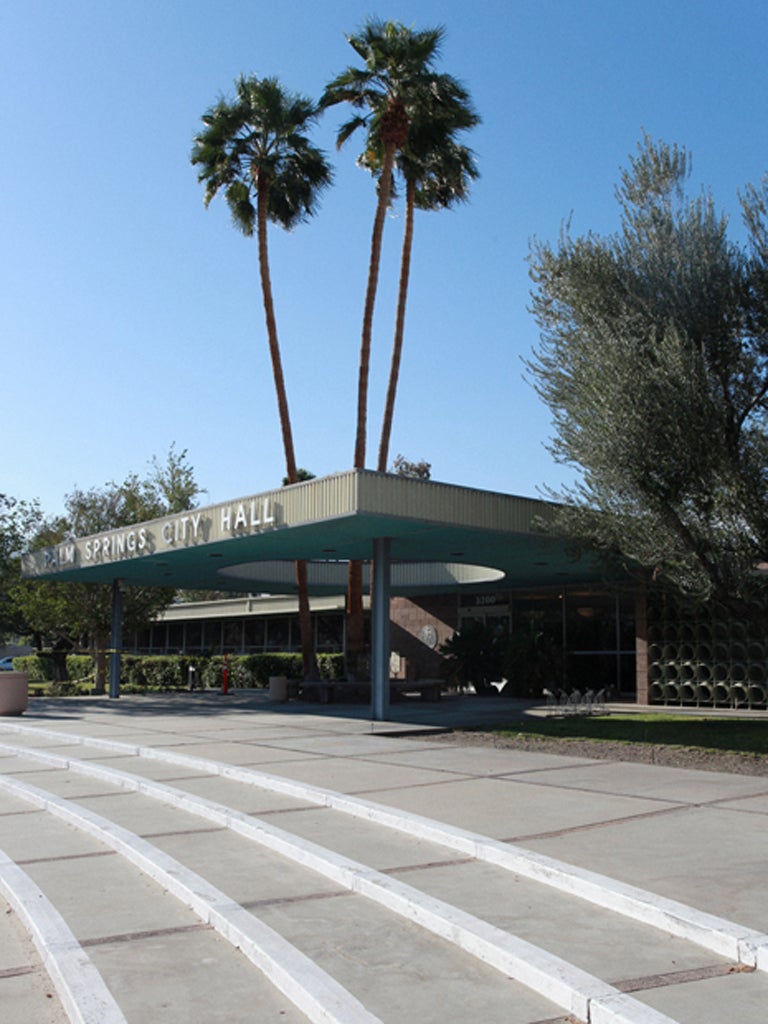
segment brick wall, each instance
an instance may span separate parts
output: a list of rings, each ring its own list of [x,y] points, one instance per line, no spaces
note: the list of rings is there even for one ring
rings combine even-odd
[[[391,600],[391,665],[393,677],[413,680],[439,677],[443,658],[439,651],[440,646],[450,638],[458,627],[458,595],[436,595],[411,599],[397,596]]]

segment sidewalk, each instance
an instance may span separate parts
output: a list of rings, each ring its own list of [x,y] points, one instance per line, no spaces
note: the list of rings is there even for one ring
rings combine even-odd
[[[466,725],[489,726],[546,710],[503,698],[447,697],[439,702],[413,701],[392,704],[392,722],[373,722],[367,706],[270,702],[265,691],[235,691],[225,696],[211,691],[143,697],[34,699],[22,719],[0,719],[0,739],[136,772],[135,759],[70,743],[68,735],[82,735],[251,767],[296,783],[323,787],[470,831],[601,874],[761,932],[768,922],[768,779],[463,745],[459,735],[438,744],[422,738],[424,732]],[[764,1024],[768,995],[768,973],[735,973],[727,959],[600,910],[573,897],[551,893],[519,878],[498,879],[498,868],[447,854],[436,845],[381,836],[362,820],[340,820],[325,808],[302,806],[250,790],[236,804],[394,875],[578,964],[682,1024]],[[204,857],[229,885],[256,904],[267,920],[280,920],[296,942],[333,961],[339,950],[339,966],[387,1021],[430,1021],[438,998],[441,1021],[465,1024],[464,998],[473,1003],[482,995],[484,1020],[523,1024],[564,1020],[536,999],[511,994],[491,975],[465,980],[459,962],[422,945],[416,962],[403,963],[406,933],[369,915],[350,916],[349,901],[311,882],[295,883],[294,874],[255,857],[212,852],[219,840],[125,796],[112,796],[107,785],[72,780],[64,791],[103,813],[129,813],[182,860]],[[0,810],[0,843],[52,885],[66,866],[70,900],[75,908],[101,875],[93,872],[106,859],[80,856],[80,846],[62,847],[58,831],[41,832],[40,816]],[[117,918],[107,927],[82,916],[79,938],[90,938],[93,956],[116,972],[117,984],[132,942],[142,963],[142,928],[129,922],[133,912],[116,893],[116,914],[126,913],[125,938]],[[235,800],[231,783],[157,764],[150,774],[213,799]],[[166,998],[182,1007],[194,980],[174,961]],[[14,766],[21,779],[53,779],[30,762]],[[26,733],[29,727],[55,731],[56,741]],[[147,956],[160,956],[161,938],[154,934]],[[3,757],[0,771],[10,771],[13,759]],[[169,957],[181,933],[168,940]]]

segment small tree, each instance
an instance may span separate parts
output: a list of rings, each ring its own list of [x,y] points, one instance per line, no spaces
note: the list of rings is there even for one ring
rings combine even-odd
[[[422,460],[415,462],[406,459],[402,454],[398,454],[395,458],[391,470],[395,475],[416,479],[428,480],[431,476],[431,463]]]
[[[184,451],[177,453],[173,445],[164,464],[152,459],[152,470],[144,478],[131,473],[122,484],[110,483],[101,489],[75,490],[65,498],[65,515],[40,523],[30,547],[35,549],[51,546],[66,540],[129,525],[193,508],[200,493]],[[48,648],[54,657],[54,679],[66,679],[66,653],[78,647],[88,647],[94,658],[97,692],[105,692],[106,656],[111,632],[112,602],[111,588],[107,585],[36,580],[20,580],[13,589],[12,596],[24,624],[24,630],[32,636],[39,649]],[[174,591],[164,588],[126,586],[124,590],[123,616],[125,630],[129,632],[143,628],[172,600]]]
[[[463,686],[471,684],[479,696],[495,695],[497,691],[492,682],[501,678],[504,639],[495,627],[476,619],[467,619],[455,633],[440,647],[440,653],[445,656],[444,671],[445,675]]]
[[[27,549],[32,538],[42,523],[42,514],[38,503],[20,500],[0,493],[0,640],[16,636],[24,632],[24,618],[15,597],[15,593],[20,579],[20,557],[22,552]]]
[[[621,556],[652,578],[700,600],[716,599],[738,614],[745,614],[753,596],[763,590],[755,572],[768,543],[768,178],[741,199],[749,241],[741,247],[728,239],[726,218],[717,212],[708,192],[689,199],[684,188],[691,164],[685,150],[644,138],[617,191],[622,217],[621,231],[610,237],[572,237],[566,226],[556,247],[539,241],[532,246],[533,312],[541,330],[541,342],[528,366],[539,394],[552,411],[556,433],[550,449],[558,460],[581,469],[581,482],[555,497],[565,504],[554,525],[584,543]]]

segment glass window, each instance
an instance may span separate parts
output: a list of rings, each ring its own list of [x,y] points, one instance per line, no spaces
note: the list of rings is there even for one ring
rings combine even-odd
[[[243,645],[243,619],[237,619],[235,620],[225,620],[223,624],[223,650],[230,653],[241,652]]]
[[[263,652],[265,645],[265,620],[262,618],[247,618],[244,623],[244,648],[246,652],[250,653]]]
[[[316,642],[318,651],[327,652],[339,652],[343,650],[344,625],[343,615],[319,615],[316,619]]]
[[[147,627],[139,631],[136,638],[136,648],[138,653],[143,654],[149,653],[151,646],[151,627]]]
[[[267,639],[266,648],[270,651],[283,651],[288,650],[289,638],[290,631],[289,618],[286,616],[267,619]]]
[[[169,622],[167,625],[167,651],[172,654],[179,653],[183,650],[184,634],[184,624],[181,622]]]
[[[151,643],[150,648],[152,653],[159,654],[165,653],[166,649],[166,627],[165,623],[157,623],[152,627],[151,634]]]
[[[203,626],[202,622],[193,620],[186,623],[185,632],[185,650],[190,651],[200,651],[203,647]]]
[[[222,625],[220,620],[209,620],[204,623],[203,641],[204,645],[204,650],[208,651],[212,654],[220,654],[222,651]]]
[[[563,635],[562,616],[562,600],[560,596],[547,595],[539,598],[534,597],[514,601],[512,618],[513,630],[526,630],[536,634],[541,633],[561,644]]]

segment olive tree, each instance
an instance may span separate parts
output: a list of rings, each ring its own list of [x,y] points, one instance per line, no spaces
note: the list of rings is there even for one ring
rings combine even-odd
[[[768,533],[768,177],[741,195],[746,240],[738,243],[729,237],[728,222],[707,191],[691,196],[685,187],[692,167],[686,150],[645,138],[622,175],[617,191],[622,226],[614,235],[573,237],[567,224],[556,244],[535,241],[531,247],[532,310],[540,329],[540,343],[527,365],[535,388],[552,412],[555,432],[550,448],[557,459],[580,470],[577,484],[551,496],[564,503],[555,525],[583,543],[623,558],[655,580],[698,600],[716,600],[742,615],[762,584],[757,567],[765,558]]]

